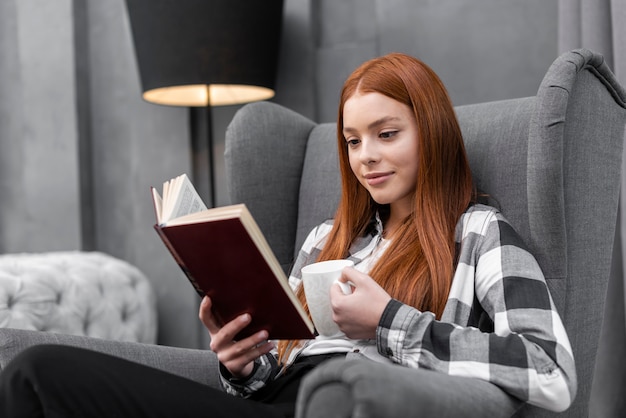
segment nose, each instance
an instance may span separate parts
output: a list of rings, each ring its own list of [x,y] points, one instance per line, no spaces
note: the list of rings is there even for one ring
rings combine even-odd
[[[374,164],[380,160],[380,155],[378,147],[376,141],[368,138],[362,138],[361,142],[360,153],[359,157],[362,164],[369,165]]]

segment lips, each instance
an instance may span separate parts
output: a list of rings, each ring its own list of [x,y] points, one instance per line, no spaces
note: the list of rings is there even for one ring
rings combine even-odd
[[[393,174],[393,172],[375,172],[373,173],[368,173],[363,176],[368,184],[368,185],[373,186],[375,186],[383,183],[390,178]]]

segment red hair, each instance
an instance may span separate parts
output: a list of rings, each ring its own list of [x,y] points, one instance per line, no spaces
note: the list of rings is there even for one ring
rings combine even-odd
[[[392,297],[420,310],[433,312],[439,319],[444,310],[455,269],[455,228],[459,218],[474,199],[474,188],[460,128],[446,89],[434,71],[417,59],[400,53],[393,53],[365,62],[348,77],[341,92],[337,123],[337,139],[342,186],[342,192],[333,227],[317,261],[345,258],[353,241],[363,233],[379,206],[360,183],[350,168],[346,143],[343,133],[343,108],[346,101],[356,93],[380,93],[410,107],[413,111],[418,127],[416,164],[418,168],[413,210],[398,230],[384,255],[369,273]],[[278,346],[279,358],[283,363],[297,342],[281,341]],[[301,285],[297,292],[298,297],[308,311]]]

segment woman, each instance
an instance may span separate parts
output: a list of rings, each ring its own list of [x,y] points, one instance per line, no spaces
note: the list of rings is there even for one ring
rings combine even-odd
[[[319,226],[307,237],[289,278],[304,306],[306,302],[299,280],[302,266],[320,260],[351,258],[356,267],[344,269],[341,281],[353,283],[353,292],[345,296],[337,285],[330,291],[334,318],[345,337],[271,343],[265,330],[238,342],[233,337],[251,321],[248,314],[222,325],[211,315],[211,299],[202,300],[199,316],[211,335],[211,347],[220,361],[221,380],[228,395],[193,382],[135,364],[89,352],[49,347],[28,350],[7,368],[0,383],[0,400],[11,405],[7,416],[31,408],[57,414],[77,410],[82,417],[90,414],[87,408],[136,416],[174,413],[178,416],[292,416],[300,379],[316,365],[332,357],[356,357],[487,380],[519,400],[557,411],[566,409],[574,399],[576,383],[574,362],[569,342],[538,265],[501,214],[491,207],[477,204],[459,126],[445,88],[433,71],[416,59],[402,54],[392,54],[363,63],[347,80],[341,94],[337,132],[342,185],[342,197],[334,220]],[[69,378],[58,379],[58,369],[73,363],[80,362]],[[91,391],[82,383],[98,378]]]

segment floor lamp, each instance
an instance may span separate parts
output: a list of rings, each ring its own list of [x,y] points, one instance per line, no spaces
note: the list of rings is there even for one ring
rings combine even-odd
[[[126,0],[144,99],[149,102],[163,105],[192,107],[190,114],[194,175],[194,182],[205,181],[197,176],[202,169],[198,158],[204,159],[209,165],[207,172],[210,201],[207,206],[215,206],[215,161],[213,157],[212,106],[232,105],[273,98],[282,20],[283,0]]]

